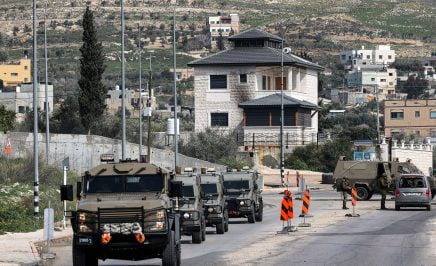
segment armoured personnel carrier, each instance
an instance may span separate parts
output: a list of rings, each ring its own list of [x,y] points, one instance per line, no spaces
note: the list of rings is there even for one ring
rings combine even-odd
[[[381,176],[384,172],[390,179],[390,191],[393,192],[395,188],[395,183],[397,179],[399,179],[402,174],[422,174],[420,170],[410,161],[403,162],[395,161],[347,161],[344,157],[340,157],[337,163],[333,176],[334,187],[339,191],[341,187],[340,184],[341,180],[345,175],[350,180],[350,185],[356,187],[357,195],[359,200],[368,200],[375,194],[381,192],[377,186],[377,177]],[[436,193],[436,183],[434,177],[428,177],[431,185],[432,194]],[[393,173],[395,179],[390,178]]]
[[[204,207],[204,213],[206,220],[206,225],[210,227],[216,227],[216,234],[223,234],[228,231],[229,223],[229,217],[226,200],[225,200],[223,184],[223,178],[221,174],[216,173],[215,169],[211,169],[202,168],[200,177],[201,181],[202,196]]]
[[[152,164],[128,160],[117,163],[113,162],[113,156],[103,155],[101,160],[108,162],[86,171],[81,180],[77,185],[76,195],[78,200],[77,209],[70,214],[73,233],[73,265],[77,266],[92,265],[98,265],[98,259],[142,260],[152,258],[162,258],[163,265],[180,265],[181,248],[180,223],[180,217],[172,205],[171,197],[181,197],[182,188],[181,183],[173,180],[173,175],[168,171]],[[73,185],[61,186],[61,200],[73,200]]]
[[[240,218],[247,217],[249,223],[254,223],[257,221],[262,221],[263,217],[263,202],[261,193],[263,189],[263,178],[257,171],[248,169],[250,168],[245,167],[240,171],[228,171],[223,174],[223,181],[228,209],[230,218]]]
[[[192,236],[192,243],[200,243],[206,239],[206,232],[205,230],[206,226],[203,205],[203,201],[201,196],[200,177],[197,173],[194,173],[192,168],[185,168],[185,170],[182,174],[180,167],[176,172],[175,180],[182,182],[182,197],[178,199],[178,210],[180,214],[182,234]]]

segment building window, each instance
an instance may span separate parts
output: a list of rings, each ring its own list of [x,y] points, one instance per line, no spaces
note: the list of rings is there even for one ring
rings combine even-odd
[[[375,81],[375,78],[371,78],[371,81]]]
[[[227,75],[210,75],[210,89],[227,89]]]
[[[392,86],[393,84],[393,82],[389,82],[389,85]]]
[[[240,74],[239,77],[239,82],[242,83],[247,83],[247,74]]]
[[[379,59],[383,59],[383,56],[381,55],[379,55]]]
[[[25,107],[23,106],[19,106],[18,108],[18,112],[22,114],[26,113],[25,112]]]
[[[404,118],[404,112],[402,111],[391,111],[391,120],[403,120]]]
[[[14,77],[18,76],[18,73],[12,73],[9,75],[14,76],[16,76]]]
[[[364,65],[368,64],[366,62],[362,62],[363,66]]]
[[[436,111],[430,111],[430,119],[436,119]]]
[[[24,66],[24,70],[27,70],[28,68],[28,66]]]
[[[369,59],[372,57],[369,55],[367,55],[366,58]]]
[[[212,32],[216,32],[216,29],[212,29]]]
[[[28,82],[28,78],[24,78],[24,82]]]
[[[210,114],[211,122],[211,127],[228,127],[228,113],[212,113]]]
[[[229,32],[230,32],[230,29],[227,29],[224,31]]]
[[[393,73],[391,72],[390,71],[389,76],[393,76]]]
[[[431,130],[430,135],[431,138],[436,138],[436,130]]]
[[[345,60],[346,59],[346,55],[341,55],[342,60]]]
[[[415,111],[415,118],[419,118],[420,116],[420,111]]]
[[[392,59],[392,55],[388,55],[388,59]]]
[[[386,82],[386,79],[380,79],[380,82]]]
[[[420,131],[418,130],[419,131],[415,131],[415,134],[418,136],[420,136]]]

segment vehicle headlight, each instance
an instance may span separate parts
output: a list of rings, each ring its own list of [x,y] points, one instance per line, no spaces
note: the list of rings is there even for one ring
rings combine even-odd
[[[186,219],[189,219],[190,218],[190,214],[188,213],[184,213],[183,217]]]
[[[159,221],[155,223],[154,226],[150,227],[150,231],[161,231],[165,229],[165,222],[161,221]]]
[[[214,212],[214,208],[213,207],[209,207],[208,210],[209,214],[210,213]]]
[[[186,220],[198,220],[199,218],[199,212],[195,211],[191,211],[193,212],[184,212],[183,214],[183,218]]]
[[[246,206],[250,206],[251,204],[251,200],[245,200],[245,204]]]
[[[246,203],[243,201],[244,200],[240,201],[240,205],[242,206]]]

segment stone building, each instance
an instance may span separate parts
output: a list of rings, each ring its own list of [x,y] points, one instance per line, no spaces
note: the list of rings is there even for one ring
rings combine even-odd
[[[231,131],[237,131],[241,136],[240,140],[246,145],[248,141],[269,146],[279,144],[278,135],[280,124],[281,58],[281,38],[256,29],[251,29],[230,37],[229,41],[233,43],[233,48],[190,62],[189,66],[194,68],[195,120],[195,131],[199,132],[208,127]],[[298,145],[317,140],[316,136],[318,129],[317,101],[318,97],[318,75],[323,67],[293,55],[283,53],[283,82],[285,114],[285,134],[288,140]],[[257,138],[255,142],[251,140]]]

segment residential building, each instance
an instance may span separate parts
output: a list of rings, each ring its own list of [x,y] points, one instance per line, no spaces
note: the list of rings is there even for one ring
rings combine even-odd
[[[215,42],[220,34],[220,32],[222,37],[228,37],[232,31],[232,29],[234,33],[239,33],[240,31],[240,24],[239,15],[237,14],[231,14],[227,16],[225,16],[221,15],[209,17],[208,23],[209,23],[210,30],[212,41],[213,42]]]
[[[280,126],[280,106],[281,101],[280,92],[282,87],[281,76],[281,38],[256,29],[251,29],[229,37],[228,40],[233,44],[233,48],[190,62],[189,66],[194,68],[195,120],[195,131],[198,132],[210,127],[220,130],[236,131],[241,133],[241,139],[244,146],[250,143],[250,147],[256,145],[277,146]],[[283,62],[284,118],[285,132],[289,145],[296,144],[302,144],[316,140],[316,136],[318,129],[318,74],[324,68],[316,64],[290,54],[283,54]],[[261,136],[265,139],[260,140]]]
[[[16,117],[17,121],[22,121],[24,118],[26,113],[33,110],[33,84],[27,83],[16,87],[17,88],[11,88],[0,91],[0,104],[4,105],[7,109],[16,112]],[[40,83],[38,87],[38,108],[41,110],[45,110],[45,83]],[[49,83],[48,88],[48,101],[49,113],[52,113],[53,109],[53,85]]]
[[[3,82],[3,87],[13,87],[18,86],[23,83],[28,83],[32,82],[31,77],[31,60],[27,58],[20,59],[19,62],[8,64],[0,65],[0,78]]]
[[[417,100],[411,99],[413,100],[388,100],[384,101],[384,108],[385,136],[395,138],[395,136],[400,134],[409,135],[414,135],[419,138],[423,139],[428,137],[432,138],[432,142],[436,144],[436,99],[421,99]]]
[[[176,74],[177,80],[180,80],[187,79],[193,76],[194,72],[192,68],[176,68]],[[171,67],[170,72],[174,73],[173,68],[172,69]]]
[[[395,62],[395,50],[391,50],[389,45],[378,45],[373,49],[366,49],[363,45],[361,49],[355,50],[347,50],[341,51],[340,56],[341,63],[348,69],[352,70],[362,66],[371,65],[389,65]]]
[[[330,94],[330,98],[332,102],[339,103],[346,105],[357,105],[367,103],[372,101],[375,99],[375,95],[372,92],[370,93],[360,90],[333,89],[331,89]]]
[[[382,99],[387,95],[395,94],[396,90],[397,80],[397,72],[395,68],[386,68],[379,66],[375,66],[371,67],[359,67],[347,73],[346,78],[347,85],[350,87],[360,87],[372,90],[375,93],[375,87],[378,87],[380,99]]]
[[[148,94],[148,89],[141,92],[135,90],[131,90],[126,88],[125,93],[125,105],[126,109],[132,117],[139,117],[140,107],[140,103],[141,97],[143,104],[143,108],[145,108],[147,104]],[[106,96],[106,107],[109,113],[115,114],[121,110],[121,99],[122,95],[121,91],[117,85],[115,90],[109,90]],[[154,95],[154,91],[152,88],[151,99],[151,109],[156,111],[156,100]]]

